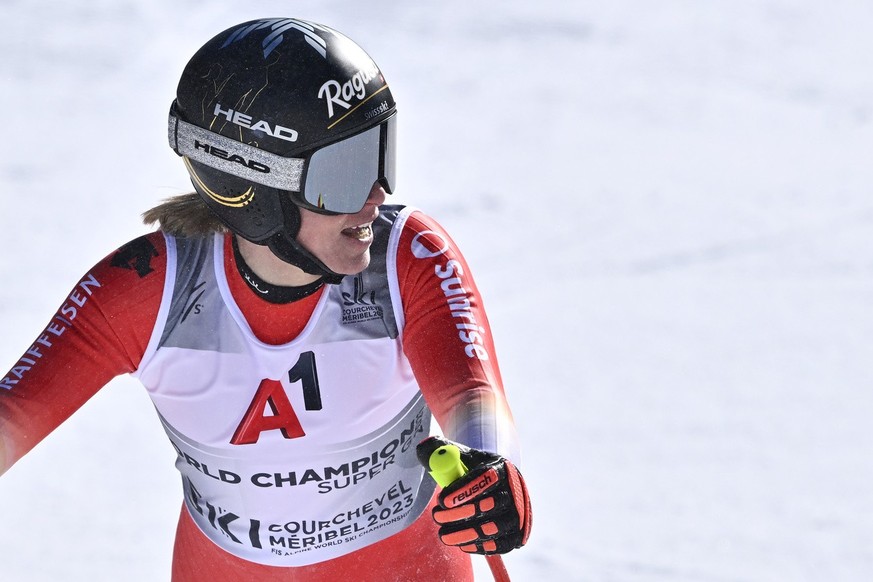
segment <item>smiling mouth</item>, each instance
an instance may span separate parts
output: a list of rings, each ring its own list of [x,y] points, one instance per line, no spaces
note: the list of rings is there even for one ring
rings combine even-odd
[[[342,230],[342,234],[360,241],[368,240],[372,235],[371,223],[359,226],[347,228]]]

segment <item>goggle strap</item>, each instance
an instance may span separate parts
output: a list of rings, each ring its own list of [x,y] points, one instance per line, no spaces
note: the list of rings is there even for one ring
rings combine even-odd
[[[183,156],[218,170],[255,183],[282,190],[297,192],[301,187],[301,181],[305,160],[298,158],[285,158],[209,131],[188,123],[171,114],[168,123],[168,136],[170,145],[178,155]]]

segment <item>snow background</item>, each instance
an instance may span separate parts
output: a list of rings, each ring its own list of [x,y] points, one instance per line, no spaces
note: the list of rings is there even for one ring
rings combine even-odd
[[[37,335],[80,276],[105,253],[145,231],[137,215],[165,197],[189,188],[182,165],[166,144],[166,113],[184,62],[205,40],[231,25],[257,17],[294,16],[330,24],[360,42],[385,72],[401,110],[400,202],[416,204],[441,220],[465,251],[485,298],[525,452],[524,469],[535,503],[535,528],[529,547],[505,558],[515,581],[860,581],[873,579],[873,309],[873,200],[873,4],[865,0],[614,0],[610,2],[447,0],[428,2],[115,0],[0,0],[0,107],[3,113],[0,165],[0,368],[8,369]],[[0,581],[167,580],[181,493],[172,451],[143,390],[131,378],[119,378],[0,479]]]

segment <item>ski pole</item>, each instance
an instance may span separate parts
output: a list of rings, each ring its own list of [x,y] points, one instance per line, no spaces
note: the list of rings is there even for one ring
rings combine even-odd
[[[434,480],[443,488],[449,485],[469,471],[460,458],[460,450],[454,445],[448,444],[439,447],[431,453],[428,462],[430,473]],[[494,578],[495,582],[511,582],[501,555],[497,554],[485,555],[486,560]]]

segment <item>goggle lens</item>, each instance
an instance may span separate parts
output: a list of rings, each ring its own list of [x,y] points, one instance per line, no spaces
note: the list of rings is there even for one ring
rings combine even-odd
[[[390,193],[394,189],[396,165],[396,116],[392,117],[379,125],[358,134],[316,150],[308,158],[302,192],[303,201],[314,209],[335,213],[354,214],[362,209],[374,184],[378,182]]]

